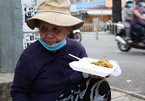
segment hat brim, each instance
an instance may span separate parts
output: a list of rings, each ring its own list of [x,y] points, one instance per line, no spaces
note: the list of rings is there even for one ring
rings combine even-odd
[[[35,15],[27,21],[27,24],[29,28],[34,29],[36,27],[38,27],[38,21],[43,21],[54,25],[68,27],[72,27],[72,29],[79,29],[84,23],[83,21],[77,18],[70,15],[61,13],[53,12],[42,12],[40,13],[36,13],[36,15]]]

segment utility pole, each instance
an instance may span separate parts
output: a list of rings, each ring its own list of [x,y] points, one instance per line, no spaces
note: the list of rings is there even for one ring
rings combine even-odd
[[[121,16],[122,6],[122,0],[112,0],[112,6],[113,4],[112,11],[112,18],[114,19],[111,21],[116,23],[122,20],[122,14]]]

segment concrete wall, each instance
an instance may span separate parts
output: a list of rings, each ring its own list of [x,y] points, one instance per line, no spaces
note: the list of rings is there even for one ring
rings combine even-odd
[[[8,83],[3,83],[1,84],[0,82],[0,92],[1,90],[0,97],[0,101],[12,101],[12,99],[10,95],[10,91],[11,85],[13,83],[10,82]]]
[[[0,0],[1,4],[0,2],[0,72],[13,72],[17,61],[22,51],[22,19],[22,11],[21,0]]]
[[[12,100],[10,95],[10,91],[11,87],[14,74],[12,73],[0,73],[0,101],[11,101]]]

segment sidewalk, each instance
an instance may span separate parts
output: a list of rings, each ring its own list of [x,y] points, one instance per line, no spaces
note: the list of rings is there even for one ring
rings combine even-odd
[[[112,91],[112,101],[145,101],[145,96],[143,95],[142,95],[128,91],[113,87],[111,87]]]
[[[113,87],[111,87],[112,91],[112,101],[145,101],[145,96],[143,95],[138,94],[128,91]],[[13,76],[13,74],[11,73],[0,73],[0,86],[1,88],[1,84],[12,82]]]

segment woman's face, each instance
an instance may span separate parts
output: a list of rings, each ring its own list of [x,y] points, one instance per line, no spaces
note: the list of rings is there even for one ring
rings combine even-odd
[[[57,26],[44,22],[40,22],[39,30],[40,34],[40,36],[46,44],[51,45],[53,45],[61,41],[66,37],[69,32],[68,28],[66,27]]]

